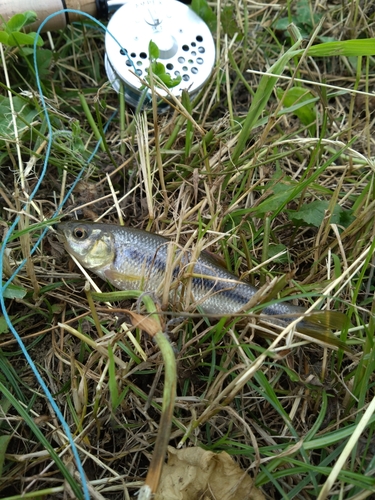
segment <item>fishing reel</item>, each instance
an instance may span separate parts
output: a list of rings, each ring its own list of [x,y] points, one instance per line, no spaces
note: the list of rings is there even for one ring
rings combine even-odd
[[[35,31],[42,21],[51,14],[66,9],[62,13],[50,19],[44,27],[44,32],[63,28],[69,23],[84,20],[84,16],[68,11],[75,9],[97,18],[110,19],[105,36],[105,69],[112,87],[118,92],[123,89],[126,102],[134,108],[141,104],[147,107],[150,100],[150,91],[145,84],[149,77],[150,56],[149,51],[150,40],[159,48],[157,61],[164,65],[166,75],[176,81],[181,80],[177,85],[166,89],[156,83],[158,95],[167,98],[169,93],[177,97],[185,90],[192,96],[196,95],[211,75],[215,60],[215,47],[212,35],[207,25],[190,7],[176,0],[18,0],[0,0],[0,10],[5,20],[18,12],[33,10],[37,12],[38,21],[29,28]],[[158,106],[159,111],[165,111],[169,106],[164,103]]]
[[[178,97],[185,88],[191,95],[195,95],[204,85],[211,74],[215,59],[215,46],[210,30],[200,17],[187,6],[175,0],[128,0],[110,19],[105,39],[106,54],[105,59],[105,66],[108,77],[114,89],[119,92],[121,83],[123,84],[126,101],[133,106],[137,106],[144,88],[141,80],[148,79],[149,57],[149,44],[151,39],[159,49],[158,61],[164,65],[167,74],[173,79],[181,79],[179,84],[166,90],[157,87],[158,94],[165,96],[169,92]],[[120,49],[113,37],[117,39],[126,51]]]

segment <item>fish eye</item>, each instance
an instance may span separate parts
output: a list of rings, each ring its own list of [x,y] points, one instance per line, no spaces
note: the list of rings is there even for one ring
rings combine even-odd
[[[83,240],[87,238],[88,236],[88,231],[83,227],[77,226],[79,227],[74,228],[73,232],[73,236],[77,239],[79,240]]]

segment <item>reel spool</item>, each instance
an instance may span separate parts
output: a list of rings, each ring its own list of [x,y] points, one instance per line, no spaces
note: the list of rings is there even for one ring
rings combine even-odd
[[[181,76],[181,81],[176,87],[170,88],[169,92],[176,96],[180,96],[184,88],[193,96],[203,87],[211,74],[215,60],[215,46],[210,30],[203,20],[187,6],[175,0],[130,0],[117,10],[110,19],[105,39],[105,67],[109,80],[116,91],[120,93],[120,81],[122,81],[126,100],[132,107],[136,107],[144,97],[145,86],[139,79],[145,80],[148,75],[147,70],[150,64],[148,50],[151,39],[158,47],[160,52],[159,61],[164,64],[166,71],[173,78]],[[166,111],[169,106],[164,102],[158,107],[159,111]],[[146,107],[150,102],[150,90],[148,90],[144,103]],[[167,96],[167,92],[157,86],[157,91],[163,96]],[[110,34],[112,34],[125,50],[121,50]]]

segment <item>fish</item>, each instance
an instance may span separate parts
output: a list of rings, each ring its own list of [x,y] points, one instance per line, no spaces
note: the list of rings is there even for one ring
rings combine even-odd
[[[141,290],[162,295],[164,288],[169,285],[169,295],[179,301],[185,293],[189,293],[191,303],[200,307],[204,314],[216,316],[230,316],[245,312],[247,306],[259,291],[255,286],[239,280],[237,276],[215,262],[209,254],[203,251],[196,259],[191,251],[182,250],[177,244],[160,235],[139,229],[112,224],[88,222],[68,221],[55,224],[59,239],[63,241],[66,251],[74,256],[82,266],[120,290]],[[297,330],[310,335],[316,339],[347,350],[346,344],[329,331],[336,329],[340,330],[348,325],[348,318],[343,313],[336,311],[319,311],[306,315],[306,309],[284,301],[265,304],[260,317],[271,323],[285,327],[298,317],[303,317],[297,325]],[[164,282],[167,274],[170,278],[170,283]],[[169,248],[174,244],[174,256]]]

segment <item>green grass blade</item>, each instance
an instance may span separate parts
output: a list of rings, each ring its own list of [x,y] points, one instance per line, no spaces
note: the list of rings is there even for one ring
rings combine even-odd
[[[83,494],[80,486],[69,471],[66,465],[59,456],[51,444],[46,438],[27,411],[24,406],[19,403],[19,402],[7,388],[0,382],[0,391],[10,402],[32,431],[38,440],[49,453],[51,457],[56,464],[63,476],[69,484],[77,499],[83,500]]]

